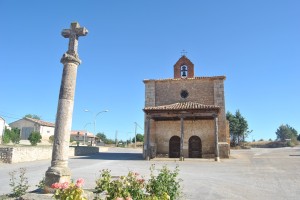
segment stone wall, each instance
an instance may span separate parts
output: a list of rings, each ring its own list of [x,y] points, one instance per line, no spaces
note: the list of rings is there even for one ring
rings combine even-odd
[[[74,149],[74,151],[72,151],[72,155],[75,156],[85,155],[90,154],[99,153],[99,147],[92,147],[80,146],[76,147],[78,146],[74,147],[73,146],[69,148],[71,149],[69,150]],[[69,156],[71,156],[70,153]]]
[[[184,130],[183,151],[184,157],[189,158],[189,140],[191,136],[197,136],[201,139],[202,149],[202,157],[207,158],[214,157],[215,142],[214,125],[214,120],[184,120]],[[151,138],[151,144],[157,146],[157,154],[161,154],[163,155],[169,153],[169,141],[172,136],[181,136],[180,131],[180,121],[154,121],[152,127],[155,126],[155,131],[152,132],[152,129],[150,132],[154,133]]]
[[[35,146],[37,147],[29,146],[21,146],[19,147],[0,147],[0,162],[5,163],[15,163],[33,161],[38,160],[51,159],[52,155],[52,146]],[[81,146],[77,147],[70,147],[69,150],[69,156],[77,156],[91,154],[100,152],[99,151],[99,147],[86,147]]]
[[[182,79],[178,80],[172,80],[156,81],[155,88],[155,106],[166,105],[177,103],[183,101],[187,101],[199,103],[207,105],[214,105],[214,81],[210,79]],[[183,100],[180,94],[182,90],[187,90],[189,94],[187,98]]]

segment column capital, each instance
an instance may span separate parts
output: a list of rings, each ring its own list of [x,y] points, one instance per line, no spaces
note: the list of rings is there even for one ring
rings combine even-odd
[[[218,114],[214,113],[212,116],[215,118],[218,118]]]
[[[77,54],[73,55],[72,54],[64,53],[61,59],[61,63],[63,64],[68,63],[73,63],[77,65],[80,65],[81,64],[81,60],[79,58]]]

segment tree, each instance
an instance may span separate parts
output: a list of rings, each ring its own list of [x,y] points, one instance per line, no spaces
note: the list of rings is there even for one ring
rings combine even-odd
[[[11,140],[10,138],[11,132],[11,130],[5,128],[5,131],[3,135],[2,140],[4,144],[8,144]]]
[[[295,140],[297,138],[298,134],[296,130],[292,127],[287,124],[286,125],[282,125],[277,129],[276,133],[277,139],[282,140],[280,141],[285,141],[287,139]]]
[[[97,137],[102,141],[105,143],[105,142],[107,139],[106,135],[103,133],[97,133],[96,136]]]
[[[35,114],[26,114],[23,118],[29,117],[27,118],[29,118],[41,120],[41,117]]]
[[[36,146],[38,142],[39,143],[40,143],[42,138],[41,134],[38,132],[33,132],[29,135],[28,139],[30,142],[32,146]]]
[[[106,135],[103,133],[97,133],[96,136],[97,137],[101,139],[101,141],[102,141],[106,144],[115,144],[115,141],[111,139],[108,139]]]
[[[229,122],[230,135],[231,139],[231,145],[235,146],[235,145],[239,144],[241,140],[244,142],[245,142],[245,138],[249,135],[248,134],[252,132],[252,129],[250,132],[248,129],[248,124],[246,120],[241,114],[239,110],[237,110],[234,116],[231,112],[227,112],[226,114],[226,117]]]
[[[138,133],[136,136],[136,142],[143,142],[144,140],[144,135]],[[135,138],[133,138],[132,141],[133,144],[135,142]]]

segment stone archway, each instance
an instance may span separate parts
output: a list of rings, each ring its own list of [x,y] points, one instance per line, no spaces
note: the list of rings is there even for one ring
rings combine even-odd
[[[202,158],[202,146],[201,139],[197,136],[191,136],[189,140],[189,158]]]
[[[178,136],[172,136],[169,141],[169,157],[172,158],[179,158],[180,154],[180,137]]]

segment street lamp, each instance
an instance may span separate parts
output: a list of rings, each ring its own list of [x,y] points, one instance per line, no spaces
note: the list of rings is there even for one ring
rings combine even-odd
[[[93,120],[94,128],[94,134],[96,134],[96,118],[99,114],[104,112],[108,112],[108,110],[104,110],[99,112],[94,116],[94,122]],[[83,110],[86,112],[92,112],[87,109]]]
[[[87,124],[88,125],[93,123],[86,123],[84,127],[85,132],[84,135],[84,146],[85,144],[86,138],[88,130],[86,128]]]

